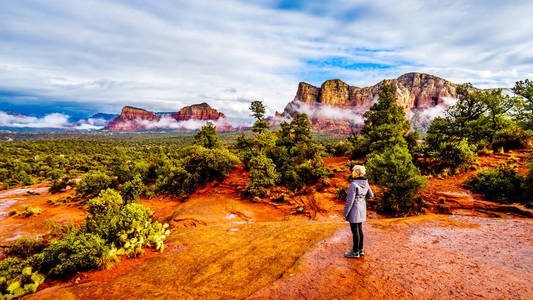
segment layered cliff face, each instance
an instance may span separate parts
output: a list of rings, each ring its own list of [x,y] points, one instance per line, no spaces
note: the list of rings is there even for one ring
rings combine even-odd
[[[320,88],[301,82],[295,97],[278,116],[282,118],[291,118],[298,112],[304,112],[308,114],[312,122],[314,131],[328,131],[332,130],[344,132],[357,131],[361,126],[363,113],[369,109],[378,97],[379,88],[385,83],[391,84],[396,87],[396,96],[398,100],[398,104],[405,108],[409,116],[416,111],[422,111],[440,104],[448,97],[456,98],[456,85],[446,80],[432,75],[420,73],[407,73],[395,79],[384,80],[372,86],[362,88],[348,85],[339,79],[328,80],[324,82]]]
[[[146,110],[129,106],[125,106],[122,110],[120,115],[105,125],[104,129],[112,131],[132,131],[145,129],[147,123],[160,121],[160,117],[153,113]]]
[[[213,121],[217,127],[217,131],[231,131],[236,130],[226,120],[225,115],[212,108],[206,103],[202,103],[184,107],[176,113],[155,113],[142,109],[129,106],[124,107],[120,115],[105,125],[104,129],[112,131],[130,131],[153,130],[169,129],[179,131],[195,130],[201,127],[208,121]]]
[[[183,107],[180,111],[170,116],[178,121],[192,120],[190,119],[199,120],[217,120],[221,118],[225,118],[224,114],[219,112],[211,107],[206,103],[199,104],[195,104],[190,106]]]

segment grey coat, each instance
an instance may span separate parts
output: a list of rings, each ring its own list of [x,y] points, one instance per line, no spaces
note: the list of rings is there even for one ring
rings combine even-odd
[[[345,206],[343,214],[347,221],[351,223],[360,223],[366,221],[366,201],[374,196],[367,179],[362,177],[354,180],[351,184],[349,188]]]

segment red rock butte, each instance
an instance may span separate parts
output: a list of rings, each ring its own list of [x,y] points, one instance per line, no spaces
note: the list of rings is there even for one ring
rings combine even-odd
[[[179,130],[179,122],[193,120],[204,121],[220,121],[217,127],[217,131],[231,131],[235,130],[230,124],[225,121],[226,118],[224,114],[214,109],[207,103],[202,103],[184,107],[176,113],[154,113],[143,109],[130,106],[123,107],[120,115],[108,123],[104,128],[105,130],[116,131],[132,131],[152,129],[170,128]],[[162,120],[162,118],[169,118],[178,122],[171,127],[163,127],[166,125],[155,123]]]
[[[326,80],[320,87],[316,87],[310,84],[304,82],[300,82],[294,100],[289,103],[281,114],[276,113],[276,117],[287,118],[292,118],[296,113],[301,111],[300,107],[305,104],[309,109],[313,110],[325,105],[327,106],[345,109],[350,109],[356,112],[363,113],[369,109],[378,96],[379,88],[385,83],[393,85],[396,89],[396,95],[399,105],[405,108],[406,112],[413,110],[422,110],[433,107],[443,102],[446,97],[457,97],[456,88],[456,84],[450,82],[444,79],[429,74],[419,73],[407,73],[395,79],[385,79],[372,86],[360,88],[361,87],[351,86],[339,79]],[[355,122],[349,120],[343,121],[334,121],[324,118],[310,116],[314,129],[318,131],[322,131],[322,129],[342,129]]]

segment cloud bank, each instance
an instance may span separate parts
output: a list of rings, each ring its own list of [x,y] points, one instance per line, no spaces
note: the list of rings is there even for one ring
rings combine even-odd
[[[70,116],[60,113],[54,113],[39,117],[28,116],[20,114],[11,114],[0,111],[0,127],[17,128],[28,128],[43,129],[47,128],[54,129],[77,130],[94,130],[103,128],[106,122],[106,120],[98,118],[91,118],[74,122],[69,122]]]
[[[364,122],[363,113],[365,112],[360,109],[352,108],[342,108],[319,103],[315,105],[310,105],[304,102],[295,100],[291,105],[291,109],[300,113],[306,113],[310,119],[324,119],[336,121],[347,121],[353,124],[360,124]],[[279,121],[284,121],[280,119]]]

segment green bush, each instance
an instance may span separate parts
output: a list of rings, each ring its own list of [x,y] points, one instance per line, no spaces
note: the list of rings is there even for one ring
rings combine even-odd
[[[70,184],[70,179],[65,177],[64,178],[58,179],[53,179],[52,182],[51,186],[49,187],[48,192],[53,194],[55,193],[64,192],[69,184]]]
[[[31,263],[37,270],[51,278],[59,278],[63,279],[73,275],[80,271],[87,271],[101,267],[107,255],[109,250],[104,240],[100,236],[96,234],[79,231],[68,235],[61,239],[53,242],[40,253],[30,259]]]
[[[193,144],[204,147],[210,149],[218,148],[222,146],[222,142],[220,140],[216,131],[216,126],[211,122],[207,122],[206,125],[202,126],[200,130],[193,136]]]
[[[447,168],[450,169],[466,170],[475,161],[476,155],[476,147],[468,142],[465,138],[460,139],[454,138],[450,138],[449,140],[441,142],[429,152],[430,157],[437,163],[436,169],[438,173]]]
[[[415,208],[415,196],[417,192],[425,187],[427,179],[420,175],[419,171],[412,162],[412,158],[407,147],[402,147],[397,145],[386,150],[382,153],[375,152],[369,159],[366,164],[367,174],[370,180],[377,184],[385,187],[386,189],[383,196],[378,205],[378,212],[395,215],[403,215],[411,213]]]
[[[142,194],[145,188],[140,175],[135,175],[133,179],[122,184],[121,184],[119,188],[121,192],[122,197],[125,202],[130,202],[139,200],[140,195]]]
[[[161,167],[162,170],[155,172],[159,174],[154,186],[154,190],[161,193],[170,193],[183,196],[191,193],[199,186],[215,179],[221,179],[225,177],[240,161],[237,157],[226,149],[216,148],[218,149],[209,149],[199,146],[188,146],[180,150],[178,162],[176,160],[176,165],[169,168],[166,166]]]
[[[44,283],[45,277],[37,272],[33,272],[31,266],[26,266],[25,263],[15,258],[8,258],[0,262],[0,299],[11,299],[20,297],[27,294],[35,292],[40,284]]]
[[[117,250],[117,255],[127,254],[130,255],[136,255],[140,253],[141,248],[145,246],[154,247],[159,251],[163,251],[163,241],[167,234],[166,227],[157,222],[152,222],[151,218],[153,214],[150,209],[143,205],[135,203],[128,203],[123,205],[123,201],[118,193],[110,189],[104,191],[97,197],[89,201],[89,215],[86,220],[86,230],[90,233],[96,234],[104,239],[107,243]]]
[[[12,242],[4,253],[8,256],[14,256],[23,259],[25,259],[35,254],[40,252],[50,244],[45,240],[41,238],[37,238],[33,239],[34,238],[21,237]]]
[[[344,201],[346,201],[347,197],[347,192],[345,188],[337,188],[336,191],[336,199]]]
[[[88,201],[88,215],[85,222],[85,225],[87,232],[95,234],[107,241],[114,241],[117,237],[120,230],[120,211],[123,204],[123,201],[120,195],[115,191],[111,189],[107,189],[102,191],[99,196]]]
[[[181,160],[181,166],[194,177],[196,177],[195,181],[198,185],[203,184],[211,180],[225,177],[240,161],[234,154],[225,149],[209,149],[197,146],[191,146],[183,150],[192,153]]]
[[[57,225],[46,235],[47,239],[56,238],[49,243],[41,239],[20,239],[14,242],[6,254],[12,256],[17,256],[25,260],[10,257],[0,262],[0,290],[3,296],[21,295],[32,292],[44,281],[44,276],[31,271],[36,270],[51,278],[65,279],[81,271],[91,270],[105,266],[118,255],[136,256],[142,253],[142,248],[148,246],[163,252],[164,246],[163,241],[169,233],[167,226],[151,220],[153,213],[145,206],[135,203],[124,204],[120,194],[110,188],[101,192],[99,196],[90,200],[88,204],[89,215],[86,219],[85,226],[81,228]]]
[[[4,278],[5,281],[8,281],[20,275],[24,267],[24,266],[19,258],[9,257],[5,259],[0,261],[0,278]]]
[[[278,178],[278,173],[276,172],[275,165],[272,160],[262,153],[259,153],[250,160],[250,182],[247,188],[247,192],[252,195],[261,197],[266,195],[268,192],[268,188],[274,186]]]
[[[518,173],[515,167],[508,163],[503,163],[492,169],[480,171],[472,178],[465,182],[466,187],[473,191],[484,195],[487,200],[496,202],[507,203],[516,202],[527,203],[527,196],[526,194],[527,188],[524,177]]]
[[[169,170],[167,174],[161,174],[157,179],[152,189],[159,193],[170,193],[176,195],[184,196],[190,193],[192,193],[197,186],[197,183],[192,181],[192,175],[180,166],[178,166]]]
[[[36,207],[32,207],[28,205],[24,205],[21,211],[14,210],[10,212],[9,211],[9,215],[15,215],[21,217],[28,217],[36,215],[38,215],[42,212],[41,208]]]
[[[525,130],[521,127],[515,124],[512,124],[500,130],[495,133],[494,140],[491,147],[495,150],[503,148],[506,151],[514,149],[523,149],[528,148],[531,138],[531,133]]]
[[[80,181],[76,187],[76,194],[82,197],[90,198],[98,195],[101,191],[111,187],[112,185],[112,179],[106,174],[99,171],[89,171]]]
[[[340,157],[345,156],[352,153],[353,149],[353,148],[352,144],[348,141],[338,141],[340,142],[331,143],[333,142],[327,143],[322,143],[326,153],[330,156],[336,157]]]

